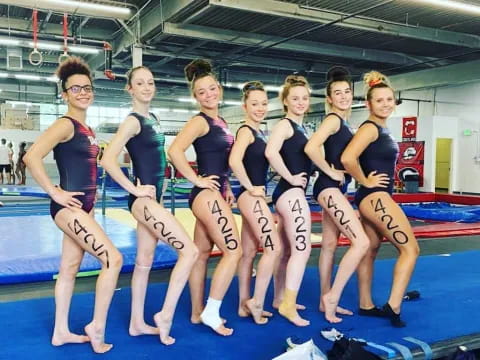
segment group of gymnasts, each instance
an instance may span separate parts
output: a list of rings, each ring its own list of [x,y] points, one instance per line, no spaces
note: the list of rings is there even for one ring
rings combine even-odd
[[[391,197],[398,147],[387,127],[387,120],[395,108],[395,94],[386,77],[376,71],[365,75],[368,118],[354,135],[347,122],[352,103],[352,83],[347,71],[337,66],[327,74],[326,99],[327,114],[312,137],[308,138],[303,122],[309,110],[311,89],[305,77],[293,75],[287,77],[279,94],[286,115],[273,128],[268,141],[260,129],[267,113],[268,98],[262,82],[248,82],[243,88],[244,124],[238,129],[235,140],[219,111],[223,90],[208,60],[195,60],[185,67],[185,74],[200,111],[187,122],[168,149],[168,159],[194,186],[190,194],[189,205],[196,219],[193,242],[178,221],[160,202],[166,165],[165,140],[160,121],[149,109],[156,90],[153,73],[143,65],[128,71],[126,88],[132,99],[132,110],[120,126],[103,155],[101,164],[116,182],[129,192],[128,206],[137,223],[137,252],[131,287],[132,292],[129,334],[133,336],[148,334],[157,335],[165,346],[175,343],[170,330],[178,300],[188,280],[192,305],[191,322],[205,324],[222,336],[234,334],[220,315],[221,303],[236,273],[239,279],[238,316],[252,316],[256,324],[265,324],[273,314],[264,310],[266,291],[273,276],[274,282],[273,308],[298,327],[310,325],[298,312],[305,308],[296,301],[311,250],[311,215],[305,192],[313,164],[320,170],[314,186],[314,196],[323,209],[323,239],[319,265],[321,292],[319,307],[329,322],[336,323],[342,320],[338,315],[353,315],[351,311],[338,306],[343,289],[356,269],[359,280],[359,315],[385,317],[395,327],[406,326],[400,317],[401,303],[419,253],[418,245],[406,216]],[[122,264],[122,255],[92,216],[96,195],[97,155],[99,151],[94,132],[87,126],[86,114],[95,97],[90,69],[82,59],[71,57],[60,65],[57,71],[62,96],[68,107],[67,112],[42,133],[23,159],[36,182],[51,196],[51,217],[64,234],[61,262],[55,289],[55,320],[52,345],[89,342],[96,353],[108,352],[113,345],[105,343],[105,330],[108,311]],[[97,282],[93,319],[85,327],[85,335],[71,333],[67,324],[76,275],[85,251],[96,257],[102,263]],[[178,261],[173,269],[162,309],[153,316],[154,327],[144,320],[144,307],[149,275],[158,240],[168,244],[178,253]],[[399,256],[394,269],[392,290],[386,304],[378,308],[373,302],[371,293],[374,259],[384,236],[398,249]],[[276,214],[276,221],[267,203],[265,190],[267,171],[270,165],[281,178],[272,196]],[[351,246],[343,257],[332,283],[334,254],[340,232],[350,240]],[[214,245],[223,253],[212,276],[210,291],[205,302],[207,263]],[[43,159],[52,149],[59,170],[60,184],[55,186],[46,174]],[[125,146],[131,156],[135,180],[131,180],[121,171],[117,158]],[[353,176],[360,186],[355,195],[359,216],[344,195],[348,183]],[[253,295],[249,293],[254,259],[259,248],[263,249],[257,268]],[[184,153],[193,144],[199,171],[192,168]],[[229,183],[230,168],[241,183],[241,190],[234,195]],[[231,207],[236,202],[242,216],[241,235],[237,229]]]

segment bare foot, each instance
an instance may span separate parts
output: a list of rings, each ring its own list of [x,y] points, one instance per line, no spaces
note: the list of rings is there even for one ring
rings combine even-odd
[[[288,310],[290,309],[284,309],[287,307],[281,306],[279,308],[279,313],[286,318],[291,322],[297,326],[302,327],[304,327],[310,325],[310,321],[307,320],[300,317],[296,309]]]
[[[251,312],[248,307],[244,304],[241,306],[239,306],[238,311],[238,316],[241,317],[248,317],[252,315]],[[262,317],[273,317],[273,315],[271,312],[263,310],[262,313]]]
[[[230,336],[232,335],[234,330],[231,328],[227,328],[222,324],[217,328],[215,329],[211,327],[217,334],[224,336]]]
[[[194,315],[193,313],[191,316],[191,323],[194,324],[199,324],[203,323],[201,321],[200,314]]]
[[[250,316],[250,314],[248,308],[243,304],[244,305],[240,305],[238,309],[238,316],[241,317],[246,317]]]
[[[202,322],[200,316],[201,315],[192,315],[191,318],[191,323],[194,324],[202,324]],[[223,318],[221,318],[223,324],[226,324],[227,322],[227,320]],[[248,314],[247,316],[249,316]]]
[[[150,335],[158,335],[160,330],[156,327],[154,327],[149,325],[144,322],[141,324],[134,324],[131,320],[129,328],[129,333],[131,336]]]
[[[347,309],[341,307],[337,305],[336,312],[337,313],[343,315],[349,315],[349,316],[353,315],[353,312]],[[320,302],[319,311],[321,312],[325,312],[324,306],[322,301]]]
[[[79,335],[69,332],[62,334],[54,332],[51,342],[53,346],[60,346],[69,343],[82,343],[89,342],[90,340],[88,336],[84,335]]]
[[[254,299],[253,298],[246,301],[245,304],[253,318],[256,324],[261,324],[259,325],[265,324],[268,322],[268,318],[262,315],[264,314],[263,310],[261,305],[256,303]]]
[[[106,344],[104,341],[104,330],[102,329],[95,328],[95,326],[93,322],[92,322],[86,326],[85,327],[85,331],[89,338],[94,352],[99,353],[104,353],[109,351],[114,346],[111,344]]]
[[[278,310],[280,306],[281,302],[280,300],[274,300],[273,304],[272,305],[273,308]],[[306,308],[305,306],[300,304],[296,304],[296,309],[299,310],[305,310]]]
[[[171,318],[167,318],[163,316],[162,312],[158,312],[158,313],[154,315],[154,319],[156,326],[157,324],[159,334],[160,336],[160,341],[165,345],[171,345],[175,343],[175,339],[169,335],[172,323],[172,319]]]
[[[325,319],[331,323],[338,323],[342,321],[342,319],[336,316],[337,305],[338,303],[338,299],[332,299],[328,293],[324,295],[323,295],[321,300],[324,306],[325,310]]]

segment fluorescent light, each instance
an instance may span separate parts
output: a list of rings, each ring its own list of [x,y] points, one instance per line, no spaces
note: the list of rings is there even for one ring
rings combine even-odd
[[[283,88],[280,86],[274,86],[268,85],[263,88],[267,91],[276,92],[277,92],[281,90]]]
[[[54,76],[47,77],[44,79],[50,82],[55,82],[55,83],[59,81],[58,77],[54,75]]]
[[[14,45],[12,46],[18,45],[20,44],[20,40],[16,39],[7,38],[3,37],[0,37],[0,45]]]
[[[6,78],[10,75],[7,73],[0,72],[0,78]]]
[[[100,53],[101,49],[93,47],[81,46],[71,45],[73,46],[68,46],[68,51],[75,53],[92,54],[96,54]],[[48,50],[63,51],[63,44],[58,43],[46,42],[38,42],[37,45],[38,49]],[[28,42],[29,47],[33,48],[34,46],[33,42]]]
[[[37,42],[37,48],[47,50],[55,50],[59,51],[63,49],[63,47],[62,45],[48,42],[44,42],[40,41],[41,42]],[[28,45],[32,48],[34,47],[34,43],[33,42],[29,42]]]
[[[111,13],[112,17],[116,15],[130,15],[131,12],[129,8],[106,5],[93,3],[89,3],[80,1],[64,0],[44,0],[43,2],[59,5],[67,7],[74,7],[78,9],[93,10],[97,10],[106,12]]]
[[[33,105],[33,104],[29,102],[15,101],[11,101],[7,100],[6,102],[7,104],[11,104],[13,108],[14,107],[18,105],[23,105],[29,107]]]
[[[36,81],[41,80],[41,77],[37,75],[23,74],[15,74],[14,77],[18,79],[25,80],[34,80]]]
[[[240,105],[243,103],[239,101],[230,100],[226,100],[222,102],[226,105]]]
[[[167,108],[153,108],[152,111],[155,112],[168,112],[171,111]]]
[[[196,100],[192,98],[189,98],[181,97],[177,99],[177,101],[182,102],[196,103]]]
[[[365,103],[357,103],[355,104],[354,104],[350,107],[353,108],[364,108],[366,107]]]
[[[68,50],[75,53],[92,54],[98,54],[101,50],[97,48],[92,47],[78,46],[70,46],[69,45]]]
[[[465,12],[472,13],[480,14],[480,6],[465,3],[461,3],[456,1],[448,0],[417,0],[415,1],[429,4],[440,7],[448,8]]]
[[[190,111],[191,110],[181,109],[174,109],[171,111],[178,113],[189,113]]]

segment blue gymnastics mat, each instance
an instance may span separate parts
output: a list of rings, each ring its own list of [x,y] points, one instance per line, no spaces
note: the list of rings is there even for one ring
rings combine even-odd
[[[127,334],[130,310],[130,288],[119,289],[115,294],[109,314],[106,339],[115,345],[109,353],[102,355],[102,359],[128,360],[133,359],[187,359],[270,360],[285,351],[285,339],[292,336],[303,342],[311,338],[324,353],[333,345],[321,337],[320,331],[329,325],[318,311],[319,282],[317,268],[308,267],[298,301],[308,307],[301,315],[311,321],[311,325],[303,328],[296,327],[277,314],[265,325],[255,325],[250,318],[238,318],[237,312],[238,285],[235,278],[224,300],[221,313],[235,331],[233,336],[224,338],[215,334],[204,325],[193,325],[189,322],[190,306],[188,290],[184,291],[178,306],[171,333],[178,341],[170,347],[162,345],[156,336],[131,337]],[[405,303],[401,314],[408,326],[401,329],[392,328],[386,319],[344,316],[344,321],[334,326],[350,337],[362,338],[388,347],[387,342],[396,342],[417,349],[416,345],[405,343],[403,337],[412,337],[433,345],[440,341],[477,333],[480,329],[480,270],[478,266],[479,250],[448,255],[420,257],[409,288],[420,290],[421,299]],[[0,359],[31,359],[34,353],[35,358],[52,359],[95,359],[100,357],[93,354],[89,344],[68,345],[54,348],[50,343],[54,314],[54,298],[0,303],[0,316],[4,329],[8,329],[8,336],[0,336]],[[90,293],[75,295],[72,303],[70,324],[72,331],[80,332],[92,316],[94,295]],[[376,262],[374,284],[374,298],[378,305],[386,301],[391,283],[394,260],[381,260]],[[166,289],[166,284],[149,285],[145,312],[147,320],[151,321],[153,314],[161,308]],[[356,280],[352,279],[347,285],[341,303],[345,307],[356,310],[358,297]],[[268,310],[272,299],[272,289],[270,286],[266,302]]]
[[[63,235],[49,215],[0,217],[0,271],[0,284],[52,280],[58,272]],[[131,272],[135,264],[136,248],[136,234],[135,229],[113,219],[96,214],[96,220],[123,255],[125,261],[121,272]],[[158,269],[172,267],[178,258],[175,251],[165,244],[159,244],[156,250],[153,267]],[[86,254],[81,265],[80,271],[86,273],[100,269],[100,264],[92,255]]]

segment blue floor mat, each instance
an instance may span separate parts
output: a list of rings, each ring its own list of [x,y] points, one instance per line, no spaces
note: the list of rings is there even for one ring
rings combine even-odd
[[[168,348],[160,344],[156,336],[131,337],[127,334],[130,309],[130,288],[120,289],[115,294],[109,316],[107,330],[107,341],[114,344],[112,351],[102,356],[102,359],[156,359],[195,359],[262,360],[271,359],[285,350],[285,338],[292,336],[304,341],[310,338],[325,352],[333,345],[321,337],[320,331],[329,325],[318,311],[318,273],[316,268],[308,268],[300,293],[299,302],[308,307],[301,315],[311,321],[311,325],[303,328],[296,327],[277,314],[264,326],[255,325],[250,318],[239,318],[236,313],[238,292],[236,279],[232,284],[222,305],[222,315],[235,330],[233,336],[224,338],[215,334],[204,325],[193,325],[189,322],[190,306],[188,290],[184,291],[178,307],[171,333],[178,341]],[[401,329],[392,328],[386,319],[354,316],[345,318],[343,322],[334,326],[350,337],[362,338],[383,345],[392,341],[407,345],[402,337],[411,336],[431,344],[443,340],[480,332],[480,269],[478,265],[480,251],[471,251],[447,256],[430,256],[420,257],[409,288],[419,290],[422,296],[419,300],[405,303],[402,310],[402,316],[408,325]],[[32,359],[32,354],[41,359],[96,359],[88,344],[53,347],[50,343],[54,312],[54,299],[47,298],[0,304],[0,316],[4,330],[8,328],[8,337],[0,336],[0,359]],[[94,299],[93,294],[74,295],[70,322],[72,331],[80,332],[91,317]],[[388,297],[394,260],[380,260],[375,265],[374,298],[378,305],[384,303]],[[166,289],[166,284],[149,285],[146,304],[146,319],[151,322],[152,316],[161,307]],[[356,280],[352,279],[346,288],[340,304],[351,309],[356,309],[357,299]],[[271,304],[272,292],[271,287],[267,296],[266,305]]]

